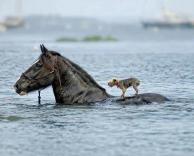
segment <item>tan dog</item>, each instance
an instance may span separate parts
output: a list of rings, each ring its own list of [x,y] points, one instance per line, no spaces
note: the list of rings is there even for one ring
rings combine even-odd
[[[128,88],[132,86],[136,92],[135,96],[136,95],[138,95],[138,88],[136,88],[140,85],[140,81],[136,78],[130,78],[122,80],[112,79],[112,80],[108,82],[108,84],[110,87],[117,86],[118,89],[119,87],[122,91],[122,93],[121,97],[124,98],[125,96],[125,92],[126,92]]]

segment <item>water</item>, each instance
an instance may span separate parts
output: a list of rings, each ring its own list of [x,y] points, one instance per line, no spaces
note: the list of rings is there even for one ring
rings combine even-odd
[[[18,155],[23,156],[30,156],[39,155],[43,156],[54,155],[60,156],[64,155],[73,156],[77,155],[82,156],[90,155],[99,156],[126,156],[130,155],[135,156],[139,156],[143,155],[180,156],[184,155],[191,156],[194,154],[194,98],[193,94],[194,86],[194,65],[193,61],[194,55],[194,46],[193,41],[190,36],[187,38],[180,37],[186,33],[180,31],[177,39],[162,39],[163,32],[158,32],[159,37],[154,40],[155,36],[151,39],[127,40],[114,43],[56,43],[53,36],[49,37],[42,35],[28,35],[24,34],[18,35],[18,32],[7,33],[0,36],[0,87],[0,156]],[[42,105],[37,105],[37,92],[21,97],[15,93],[12,87],[15,82],[22,72],[33,63],[40,53],[32,48],[43,42],[49,48],[57,51],[80,65],[90,73],[100,85],[106,88],[109,93],[115,95],[121,95],[120,91],[116,88],[108,88],[106,82],[113,77],[126,78],[130,76],[135,76],[141,80],[140,92],[151,92],[163,94],[173,101],[162,104],[155,104],[138,106],[136,105],[122,105],[108,102],[89,105],[67,106],[56,106],[51,87],[42,92]],[[130,88],[127,95],[135,93]],[[170,32],[165,32],[168,37]]]

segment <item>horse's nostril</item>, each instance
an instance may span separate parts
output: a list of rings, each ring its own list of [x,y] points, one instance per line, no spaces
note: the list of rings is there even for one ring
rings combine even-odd
[[[17,83],[15,86],[15,89],[18,89],[19,87]]]

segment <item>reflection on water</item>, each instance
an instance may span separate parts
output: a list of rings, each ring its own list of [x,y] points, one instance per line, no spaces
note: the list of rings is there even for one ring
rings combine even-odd
[[[1,57],[0,79],[0,155],[4,156],[15,155],[25,156],[28,155],[66,155],[70,156],[79,155],[96,155],[104,156],[109,155],[113,156],[122,155],[158,155],[193,155],[194,139],[194,114],[193,95],[194,65],[193,61],[194,55],[193,51],[194,47],[193,42],[179,40],[171,42],[167,41],[157,42],[151,40],[146,42],[140,41],[131,42],[131,41],[112,43],[67,43],[61,44],[53,42],[45,41],[48,47],[58,51],[63,55],[71,59],[83,67],[110,93],[116,95],[120,95],[120,91],[116,88],[107,88],[107,80],[114,77],[125,78],[131,76],[135,76],[141,80],[140,92],[153,92],[160,93],[168,97],[173,101],[162,104],[157,104],[137,106],[138,105],[120,105],[109,101],[90,105],[66,106],[56,106],[51,87],[42,92],[42,105],[37,104],[37,92],[21,97],[15,94],[12,87],[17,78],[38,56],[40,52],[34,52],[32,47],[39,44],[35,42],[36,38],[31,39],[20,36],[21,41],[15,40],[15,42],[8,41],[3,43],[3,36],[0,40],[0,59]],[[128,94],[133,94],[133,90],[129,89]]]
[[[0,121],[8,121],[12,122],[17,121],[23,119],[22,117],[16,116],[4,116],[0,115]]]

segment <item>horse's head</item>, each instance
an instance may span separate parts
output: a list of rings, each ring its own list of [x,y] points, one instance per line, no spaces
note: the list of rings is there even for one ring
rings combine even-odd
[[[40,46],[42,53],[37,61],[22,74],[19,79],[15,84],[14,87],[17,93],[21,95],[24,95],[32,91],[38,90],[44,88],[48,86],[53,82],[55,75],[56,68],[57,62],[57,56],[55,56],[49,51],[43,46],[45,45],[40,45]]]

